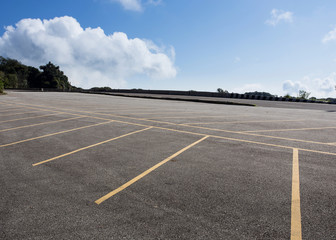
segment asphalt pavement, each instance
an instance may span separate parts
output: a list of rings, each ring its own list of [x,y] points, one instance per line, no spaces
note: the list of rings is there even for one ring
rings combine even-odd
[[[246,103],[256,104],[257,107],[167,100],[148,99],[74,93],[36,92],[20,92],[10,91],[0,98],[0,239],[326,239],[336,239],[336,180],[335,176],[336,170],[336,106],[320,104],[242,100]]]

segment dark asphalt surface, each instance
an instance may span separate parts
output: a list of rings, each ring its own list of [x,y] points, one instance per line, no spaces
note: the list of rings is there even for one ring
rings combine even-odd
[[[304,109],[325,110],[335,111],[335,104],[308,103],[298,102],[292,102],[289,104],[285,101],[275,101],[261,100],[245,99],[229,98],[207,97],[192,96],[176,95],[163,95],[159,94],[125,93],[106,93],[114,96],[135,97],[146,97],[169,100],[170,99],[193,100],[216,101],[220,103],[223,102],[230,102],[240,104],[250,104],[261,107],[282,108]]]
[[[258,107],[223,105],[71,93],[21,92],[9,92],[0,98],[0,239],[291,239],[291,220],[292,187],[293,147],[299,151],[300,207],[301,213],[302,239],[336,239],[336,180],[335,176],[336,170],[336,105],[244,100],[252,103],[257,102]],[[165,163],[98,205],[94,202],[171,156],[174,156]],[[189,146],[205,136],[210,136],[194,146]]]

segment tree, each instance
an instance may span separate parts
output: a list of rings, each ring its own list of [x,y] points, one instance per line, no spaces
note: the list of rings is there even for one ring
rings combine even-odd
[[[312,94],[307,92],[308,91],[303,90],[299,90],[298,98],[304,99],[308,99],[310,94]]]
[[[47,64],[39,67],[42,71],[43,72],[39,75],[38,80],[39,84],[41,84],[41,87],[48,88],[53,88],[62,89],[64,90],[71,89],[71,85],[68,80],[68,77],[64,75],[64,73],[59,69],[59,65],[58,67],[50,62]]]
[[[275,97],[275,95],[273,95],[267,92],[261,92],[256,91],[252,92],[245,92],[245,95],[251,95],[265,97]]]
[[[221,89],[223,88],[219,88],[218,87],[217,92],[222,94],[226,94],[229,92],[226,90]]]
[[[4,87],[4,79],[5,75],[1,70],[0,73],[0,93],[3,93]]]

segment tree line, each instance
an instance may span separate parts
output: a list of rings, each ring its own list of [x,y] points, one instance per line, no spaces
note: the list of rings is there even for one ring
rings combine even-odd
[[[3,88],[7,89],[20,88],[52,88],[64,90],[71,90],[72,87],[69,81],[67,76],[61,71],[59,67],[50,62],[45,65],[40,66],[39,69],[34,67],[25,65],[18,61],[14,59],[6,58],[0,56],[0,92],[2,92]]]

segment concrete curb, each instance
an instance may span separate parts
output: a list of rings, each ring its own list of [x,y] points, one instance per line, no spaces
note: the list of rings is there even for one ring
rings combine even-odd
[[[117,94],[117,93],[97,92],[85,92],[83,93],[91,94],[95,94],[106,95],[123,97],[140,98],[150,99],[165,100],[183,101],[194,102],[206,103],[215,104],[236,105],[241,106],[247,106],[254,107],[257,105],[253,104],[244,103],[225,101],[207,100],[203,99],[199,99],[195,98],[196,99],[191,99],[172,97],[166,97],[152,96],[148,96],[142,95],[144,96],[137,95]]]

